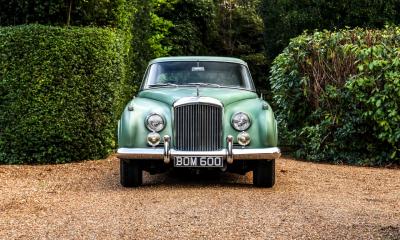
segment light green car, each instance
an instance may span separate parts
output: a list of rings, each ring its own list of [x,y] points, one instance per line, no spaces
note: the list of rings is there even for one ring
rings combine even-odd
[[[280,158],[280,150],[277,146],[278,137],[277,126],[273,111],[267,102],[258,97],[247,65],[244,61],[234,58],[212,57],[170,57],[155,59],[149,63],[140,91],[137,96],[128,103],[118,124],[118,146],[117,155],[120,160],[120,176],[121,184],[126,187],[136,187],[142,185],[142,174],[144,170],[154,174],[164,172],[171,168],[185,168],[189,170],[208,170],[215,169],[242,174],[253,170],[253,185],[261,187],[272,187],[275,182],[275,159]]]

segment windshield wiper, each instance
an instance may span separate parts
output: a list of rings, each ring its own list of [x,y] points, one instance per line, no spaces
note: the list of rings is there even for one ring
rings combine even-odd
[[[190,85],[203,86],[210,86],[221,87],[221,85],[212,83],[189,83],[186,85]]]
[[[158,84],[152,84],[148,86],[151,87],[165,87],[170,86],[175,87],[179,86],[177,84],[169,83],[162,83]]]

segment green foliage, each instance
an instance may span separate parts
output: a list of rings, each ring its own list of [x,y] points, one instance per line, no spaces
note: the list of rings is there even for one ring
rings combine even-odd
[[[131,0],[46,0],[0,0],[0,26],[20,25],[21,24],[37,23],[49,25],[65,25],[86,26],[90,25],[101,26],[118,26],[120,22],[130,15],[130,10],[125,6],[129,6]]]
[[[361,27],[382,28],[385,24],[390,23],[400,24],[400,0],[371,1],[369,0],[339,0],[335,1],[315,0],[262,0],[262,11],[265,27],[265,37],[266,51],[270,62],[288,45],[290,39],[299,35],[305,30],[312,30],[317,29],[321,30],[326,29],[333,30],[348,27]]]
[[[132,84],[127,81],[128,74],[125,64],[126,56],[130,47],[122,33],[109,29],[85,28],[69,28],[49,27],[37,25],[24,25],[16,27],[4,27],[0,29],[0,163],[55,163],[68,162],[73,160],[96,159],[106,156],[115,146],[114,137],[117,119],[127,98],[127,85],[130,91],[134,90]]]
[[[357,28],[353,30],[343,30],[336,32],[316,32],[311,35],[304,34],[292,40],[287,48],[276,58],[272,67],[270,80],[272,85],[276,107],[277,118],[279,122],[281,142],[285,145],[293,145],[296,149],[296,156],[312,160],[354,163],[368,165],[376,165],[400,162],[400,117],[399,113],[400,93],[400,27],[388,27],[382,30],[370,30]]]
[[[264,56],[263,39],[263,23],[256,10],[260,0],[245,1],[241,0],[215,0],[86,0],[57,0],[53,1],[45,0],[14,0],[8,1],[0,0],[0,26],[5,26],[34,23],[57,26],[102,26],[115,27],[123,30],[130,36],[133,49],[130,56],[130,63],[134,72],[139,75],[133,77],[139,82],[149,60],[160,56],[193,55],[209,55],[232,56],[242,58],[248,61],[257,85],[266,87],[265,75],[266,67],[266,60]]]
[[[219,1],[217,15],[217,43],[218,49],[216,49],[217,55],[234,56],[242,59],[248,62],[250,70],[251,70],[256,86],[263,89],[268,88],[266,74],[267,70],[266,66],[267,62],[265,56],[263,35],[264,27],[262,19],[257,11],[259,4],[259,0],[247,1],[242,1],[237,0],[233,1]]]
[[[164,0],[154,0],[150,1],[146,0],[135,0],[133,6],[134,4],[135,11],[130,23],[131,27],[127,30],[132,34],[131,45],[133,50],[130,58],[132,61],[132,68],[138,75],[134,77],[137,84],[140,84],[141,78],[145,71],[148,63],[152,59],[168,55],[171,47],[163,43],[169,36],[169,29],[173,26],[172,22],[158,15],[157,12],[160,9],[169,8],[170,5]]]
[[[264,54],[263,29],[263,22],[257,11],[259,4],[259,0],[244,1],[238,0],[225,1],[221,0],[214,1],[210,0],[174,0],[172,1],[157,1],[162,3],[157,5],[154,9],[155,14],[172,23],[168,31],[162,35],[166,37],[159,42],[169,50],[165,55],[210,55],[239,57],[247,61],[252,72],[255,81],[258,86],[266,88],[266,60]]]
[[[174,55],[178,56],[183,55],[210,55],[212,51],[211,46],[215,29],[215,7],[212,0],[177,0],[173,1],[170,1],[170,4],[166,6],[162,6],[156,9],[156,14],[170,21],[173,25],[170,30],[170,37],[163,42],[163,44],[171,48],[170,55]]]

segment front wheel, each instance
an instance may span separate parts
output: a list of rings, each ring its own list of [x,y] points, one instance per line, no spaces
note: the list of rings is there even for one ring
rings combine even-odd
[[[253,171],[253,184],[258,187],[270,188],[274,186],[275,182],[275,159],[271,160],[266,160],[258,161],[256,166],[254,170]]]
[[[120,159],[120,181],[122,186],[127,187],[137,187],[141,185],[143,180],[143,172],[140,166],[139,161],[136,160],[130,161],[124,159]]]

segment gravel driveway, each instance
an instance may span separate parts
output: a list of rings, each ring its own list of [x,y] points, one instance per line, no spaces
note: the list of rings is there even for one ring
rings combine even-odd
[[[245,176],[231,174],[189,177],[172,172],[153,176],[145,175],[144,186],[137,189],[124,189],[119,184],[119,164],[116,158],[111,157],[104,161],[91,161],[62,165],[30,166],[0,166],[0,239],[190,239],[400,239],[400,169],[380,169],[307,163],[288,159],[277,160],[277,185],[272,189],[262,189],[251,187],[251,172]]]

